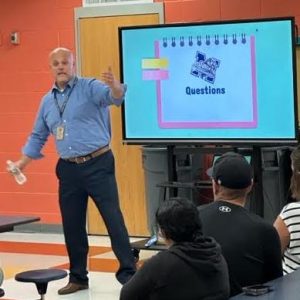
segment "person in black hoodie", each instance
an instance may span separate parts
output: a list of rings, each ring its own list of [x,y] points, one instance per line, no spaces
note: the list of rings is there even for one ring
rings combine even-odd
[[[213,238],[203,236],[202,231],[202,226],[196,206],[188,200],[175,198],[162,203],[156,214],[156,218],[159,230],[159,234],[165,239],[168,249],[155,255],[145,262],[133,277],[122,287],[120,295],[120,300],[224,300],[229,298],[229,283],[227,265],[221,253],[220,247]]]

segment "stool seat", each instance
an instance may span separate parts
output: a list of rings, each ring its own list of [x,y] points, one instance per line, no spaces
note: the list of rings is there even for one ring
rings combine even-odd
[[[37,270],[31,270],[19,273],[15,275],[15,279],[16,281],[25,282],[30,282],[35,283],[39,294],[42,295],[40,299],[44,299],[44,295],[46,294],[47,290],[48,282],[55,280],[61,279],[67,276],[67,272],[63,270],[59,269],[39,269]]]

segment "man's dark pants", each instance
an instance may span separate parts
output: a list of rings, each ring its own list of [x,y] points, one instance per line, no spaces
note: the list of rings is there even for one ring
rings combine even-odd
[[[86,217],[88,198],[89,195],[94,201],[103,219],[110,237],[112,248],[119,261],[120,265],[119,269],[116,274],[117,280],[123,284],[129,280],[136,270],[135,266],[134,257],[130,245],[127,230],[125,226],[123,216],[120,209],[115,174],[114,158],[111,150],[99,156],[80,164],[69,162],[59,159],[56,169],[56,173],[59,180],[59,201],[62,218],[65,240],[70,262],[70,282],[84,284],[88,284],[87,269],[88,239],[86,229]]]

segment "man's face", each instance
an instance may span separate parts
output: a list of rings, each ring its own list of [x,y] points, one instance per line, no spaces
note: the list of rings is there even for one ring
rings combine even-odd
[[[59,51],[57,52],[52,54],[50,58],[50,67],[53,75],[55,79],[55,81],[59,87],[65,87],[66,83],[73,77],[74,73],[74,61],[73,56],[72,54],[65,51]]]

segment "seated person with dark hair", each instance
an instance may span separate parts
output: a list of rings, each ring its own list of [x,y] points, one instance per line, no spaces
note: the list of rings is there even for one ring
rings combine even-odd
[[[256,284],[260,284],[276,278],[282,276],[281,256],[279,236],[273,226],[257,215],[246,210],[244,207],[248,194],[251,190],[253,183],[252,168],[243,155],[231,152],[224,154],[215,161],[213,168],[209,169],[207,173],[212,177],[212,182],[214,198],[214,202],[199,207],[199,214],[203,224],[203,230],[204,234],[214,237],[221,246],[223,254],[228,264],[229,276],[232,296],[242,292],[242,287]]]
[[[180,199],[171,199],[162,203],[156,214],[156,218],[159,229],[159,233],[164,239],[169,248],[155,255],[143,264],[134,276],[122,287],[121,291],[120,300],[217,300],[228,299],[229,295],[229,285],[227,265],[221,253],[220,247],[212,238],[203,236],[201,222],[199,218],[197,207],[188,200]]]

